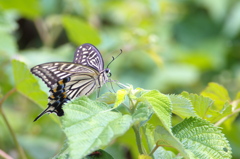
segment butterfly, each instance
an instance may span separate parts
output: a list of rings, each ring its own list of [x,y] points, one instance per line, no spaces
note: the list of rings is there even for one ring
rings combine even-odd
[[[32,73],[42,79],[46,85],[50,88],[48,100],[48,107],[41,113],[36,117],[34,121],[38,120],[41,116],[47,113],[55,113],[59,116],[63,116],[64,114],[62,109],[62,105],[68,101],[77,97],[85,95],[89,95],[97,89],[102,87],[108,80],[111,75],[110,70],[108,67],[109,65],[114,59],[108,64],[107,68],[104,69],[104,62],[101,54],[96,47],[91,44],[86,43],[78,47],[75,52],[73,62],[53,62],[41,64],[33,67],[31,70]]]

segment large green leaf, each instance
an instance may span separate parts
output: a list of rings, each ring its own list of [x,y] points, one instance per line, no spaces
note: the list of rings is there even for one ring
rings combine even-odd
[[[181,141],[171,133],[164,128],[165,127],[157,126],[155,132],[154,137],[156,145],[162,146],[168,146],[173,147],[178,150],[181,154],[183,156],[188,159],[196,158],[195,157],[195,155],[190,151],[184,147],[183,143],[179,142]],[[160,154],[157,155],[161,155],[161,158],[169,158],[169,156],[170,154],[164,151]]]
[[[95,29],[88,24],[88,23],[77,17],[65,15],[64,17],[63,15],[63,25],[67,33],[69,40],[78,45],[84,43],[92,43],[95,45],[100,43],[100,37],[96,29]]]
[[[15,0],[0,0],[0,6],[5,9],[14,9],[18,11],[19,13],[28,18],[35,18],[40,15],[41,11],[41,8],[39,4],[40,4],[38,0],[24,0],[24,3],[23,1]]]
[[[202,96],[200,96],[196,94],[190,94],[187,92],[182,92],[181,95],[186,98],[190,100],[192,104],[197,115],[201,117],[202,118],[206,118],[210,115],[207,113],[213,104],[213,100],[210,99],[210,98]]]
[[[227,101],[221,103],[225,105],[219,105],[218,102],[219,103],[217,99],[214,100],[214,101],[208,97],[205,97],[201,95],[194,94],[190,94],[187,92],[182,92],[182,94],[184,97],[189,99],[192,103],[195,111],[197,115],[204,119],[206,119],[211,122],[214,123],[218,121],[222,118],[228,115],[232,112],[230,103]],[[215,106],[215,101],[217,104],[218,105],[218,109],[222,108],[220,109],[222,110],[217,110]]]
[[[214,99],[214,105],[216,110],[221,110],[223,106],[226,102],[230,102],[231,100],[229,96],[228,91],[222,86],[216,83],[210,82],[212,83],[209,83],[207,88],[203,91],[202,90],[201,95],[203,95],[203,96],[211,98],[213,101]]]
[[[111,109],[107,104],[91,100],[84,96],[79,98],[68,103],[63,107],[65,114],[62,118],[63,129],[67,137],[70,151],[70,158],[81,158],[94,151],[102,147],[107,145],[115,138],[123,134],[128,130],[132,123],[132,119],[130,115],[122,115],[121,113],[117,112],[110,111]]]
[[[156,90],[153,90],[143,94],[141,98],[150,106],[151,106],[154,112],[158,117],[166,129],[170,132],[171,132],[171,110],[172,112],[171,104],[169,98],[165,95]]]
[[[151,151],[155,148],[156,144],[159,140],[161,140],[157,134],[158,132],[153,125],[146,123],[143,127],[144,133],[147,140],[147,143],[150,150]],[[163,158],[166,159],[172,159],[179,158],[179,159],[183,156],[176,157],[176,156],[172,151],[168,151],[166,150],[162,147],[158,145],[159,147],[155,150],[157,151],[154,151],[153,155],[155,159]],[[168,134],[171,136],[173,136],[169,134],[170,133],[166,133]],[[161,131],[158,133],[162,133]]]
[[[175,137],[179,139],[186,149],[190,150],[196,157],[200,159],[213,158],[231,158],[231,148],[223,133],[222,133],[218,127],[216,127],[207,121],[199,118],[193,117],[189,118],[184,120],[184,121],[173,127],[173,132],[175,136]]]
[[[172,105],[173,113],[181,117],[182,118],[184,118],[192,116],[196,116],[196,114],[194,110],[193,106],[190,100],[180,95],[169,95],[169,97],[171,101]]]
[[[209,83],[207,88],[203,91],[201,93],[203,96],[211,98],[214,102],[214,103],[211,110],[212,112],[212,116],[210,121],[215,122],[216,122],[225,117],[231,114],[233,109],[231,104],[231,100],[229,96],[228,91],[222,86],[216,83],[210,82],[212,83]]]
[[[40,89],[40,87],[37,80],[35,78],[30,72],[25,63],[21,62],[17,60],[12,60],[13,71],[15,84],[18,91],[30,99],[34,102],[42,107],[46,107],[48,100],[47,102],[48,97],[46,93]]]

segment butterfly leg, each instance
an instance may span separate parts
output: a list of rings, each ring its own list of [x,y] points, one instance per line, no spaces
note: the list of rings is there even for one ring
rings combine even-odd
[[[95,98],[99,98],[100,94],[100,88],[102,87],[98,87],[97,90],[97,94],[96,95],[97,97]]]

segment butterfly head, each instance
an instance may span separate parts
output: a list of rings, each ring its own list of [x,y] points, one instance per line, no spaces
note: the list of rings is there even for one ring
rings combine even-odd
[[[106,67],[105,72],[109,78],[110,76],[111,78],[111,74],[112,75],[109,68],[107,68]]]

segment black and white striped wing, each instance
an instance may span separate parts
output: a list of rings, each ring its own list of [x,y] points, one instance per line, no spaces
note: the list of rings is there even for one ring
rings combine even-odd
[[[57,62],[53,62],[49,63],[46,63],[38,65],[32,68],[31,67],[31,72],[35,75],[42,79],[47,86],[52,89],[53,89],[54,85],[55,84],[62,79],[72,75],[72,74],[62,71],[59,70],[59,67],[66,64],[66,65],[70,65],[73,63]]]
[[[78,64],[62,62],[53,62],[51,63],[47,63],[35,66],[30,70],[33,74],[41,78],[47,85],[50,89],[50,94],[48,98],[49,100],[48,104],[48,108],[43,111],[34,121],[41,117],[44,113],[55,113],[59,116],[62,116],[64,113],[62,109],[62,105],[68,101],[76,97],[91,94],[98,86],[97,80],[100,75],[97,71],[92,68]]]
[[[91,44],[90,44],[87,43],[82,45],[77,48],[75,53],[73,62],[76,63],[83,65],[88,66],[100,72],[104,69],[104,62],[101,54],[97,48]]]
[[[96,75],[96,71],[95,71],[91,68],[81,65],[68,62],[53,62],[49,63],[45,63],[40,65],[34,66],[36,67],[31,68],[31,72],[35,75],[42,79],[47,86],[51,89],[53,89],[54,88],[56,83],[59,81],[75,74],[76,76],[76,74],[81,76],[82,73],[84,77],[84,74]]]

